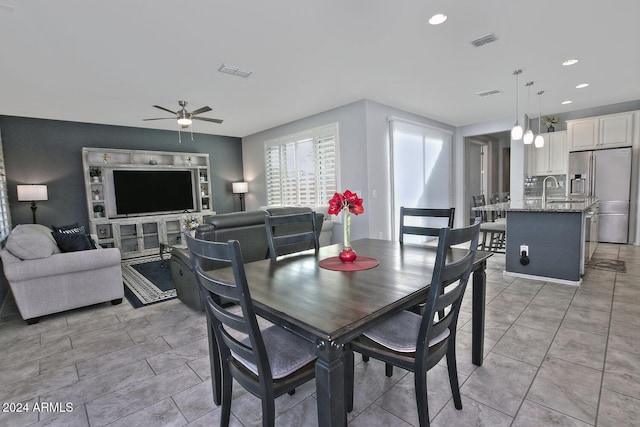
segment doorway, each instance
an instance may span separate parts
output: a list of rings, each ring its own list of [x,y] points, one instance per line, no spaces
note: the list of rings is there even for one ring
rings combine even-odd
[[[510,192],[510,166],[511,162],[510,155],[510,135],[508,131],[465,137],[465,205],[464,214],[466,223],[475,216],[472,210],[472,195],[484,194],[488,204],[494,195]]]

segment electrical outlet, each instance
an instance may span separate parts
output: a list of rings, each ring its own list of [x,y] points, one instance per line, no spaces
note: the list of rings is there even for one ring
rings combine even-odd
[[[528,256],[528,245],[520,245],[520,254],[524,256]]]

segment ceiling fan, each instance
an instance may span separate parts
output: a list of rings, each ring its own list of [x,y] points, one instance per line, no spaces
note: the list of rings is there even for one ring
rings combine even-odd
[[[181,109],[175,112],[164,107],[156,105],[152,106],[174,115],[176,117],[171,117],[153,118],[143,119],[143,121],[160,120],[172,119],[176,120],[179,126],[178,130],[187,128],[191,125],[193,120],[205,121],[215,123],[223,123],[222,119],[209,118],[203,117],[195,117],[198,115],[212,110],[209,106],[205,106],[192,111],[191,112],[187,111],[186,107],[188,103],[185,101],[178,101]],[[180,131],[179,133],[179,142],[181,143]],[[192,134],[192,141],[193,139],[193,132]]]
[[[173,114],[178,123],[182,128],[186,128],[192,124],[192,120],[198,120],[216,123],[222,123],[224,120],[204,117],[196,117],[196,115],[207,112],[212,110],[209,106],[205,106],[190,112],[186,109],[187,101],[177,101],[182,108],[176,112],[173,111],[161,106],[153,105],[154,107]],[[173,117],[163,117],[161,118],[155,118],[143,119],[144,121],[157,120],[173,119]]]

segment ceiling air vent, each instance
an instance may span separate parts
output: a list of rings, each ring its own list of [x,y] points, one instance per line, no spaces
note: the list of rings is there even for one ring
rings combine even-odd
[[[498,89],[491,89],[493,90],[481,91],[483,92],[478,92],[477,95],[481,97],[485,97],[493,95],[502,93],[502,91]]]
[[[495,34],[491,33],[491,34],[486,35],[479,38],[471,41],[471,44],[476,47],[479,47],[497,40],[497,38]]]
[[[240,77],[245,77],[243,78],[249,77],[252,73],[251,71],[243,69],[240,68],[235,66],[226,64],[222,64],[218,70],[219,71],[223,73],[234,75]]]

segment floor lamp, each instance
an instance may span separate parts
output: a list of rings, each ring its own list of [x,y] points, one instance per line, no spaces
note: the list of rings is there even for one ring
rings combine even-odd
[[[32,212],[33,224],[37,223],[36,222],[36,212],[37,206],[36,201],[48,200],[47,185],[17,185],[17,191],[18,201],[31,201],[31,208]]]
[[[246,182],[235,182],[233,183],[232,184],[232,192],[239,195],[240,203],[241,207],[241,211],[245,211],[244,200],[244,194],[248,192],[248,183]]]

